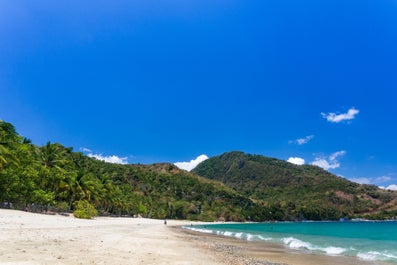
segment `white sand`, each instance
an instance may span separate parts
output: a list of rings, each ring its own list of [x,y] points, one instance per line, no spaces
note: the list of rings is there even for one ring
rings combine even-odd
[[[265,260],[271,260],[278,263],[297,265],[326,265],[343,264],[347,265],[384,264],[379,262],[373,263],[352,258],[324,256],[307,254],[267,243],[251,242],[231,238],[219,237],[210,234],[194,233],[186,230],[182,231],[175,226],[190,225],[191,222],[168,220],[165,226],[163,220],[158,220],[139,218],[115,218],[99,217],[92,220],[77,219],[72,216],[67,217],[58,215],[52,215],[36,214],[20,211],[0,209],[0,264],[165,264],[192,264],[196,265],[233,264],[273,264]]]
[[[85,220],[57,215],[49,215],[35,214],[26,212],[0,209],[0,264],[223,264],[213,252],[204,248],[198,248],[195,243],[184,240],[186,238],[169,228],[170,225],[184,225],[189,223],[169,220],[166,227],[163,220],[158,220],[139,218],[114,218],[100,217],[93,220]]]

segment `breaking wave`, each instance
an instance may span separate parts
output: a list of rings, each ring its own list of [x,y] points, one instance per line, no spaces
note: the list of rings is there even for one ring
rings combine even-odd
[[[346,244],[342,244],[338,241],[334,241],[325,243],[322,240],[322,243],[314,238],[309,237],[301,238],[294,235],[286,237],[280,234],[264,233],[259,232],[257,233],[240,231],[222,230],[216,228],[208,226],[189,226],[183,227],[186,229],[203,233],[215,234],[215,235],[231,237],[249,241],[258,241],[278,243],[292,249],[301,250],[332,256],[342,256],[340,255],[355,257],[362,260],[371,261],[387,261],[397,263],[397,250],[388,248],[388,250],[377,251],[365,249],[357,249],[352,246],[346,246]]]

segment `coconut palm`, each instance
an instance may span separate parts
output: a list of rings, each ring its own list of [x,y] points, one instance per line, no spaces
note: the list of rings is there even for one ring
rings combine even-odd
[[[13,154],[11,150],[12,150],[14,146],[18,143],[19,139],[19,138],[15,130],[15,128],[12,124],[4,122],[5,121],[0,120],[0,169],[3,168],[6,164],[10,163],[15,165],[19,165],[18,160]]]
[[[68,159],[71,150],[68,149],[57,143],[53,144],[49,141],[47,144],[36,149],[37,161],[40,167],[40,184],[45,190],[52,191],[57,196],[62,190],[63,185],[62,185],[66,178],[73,168],[70,159]]]

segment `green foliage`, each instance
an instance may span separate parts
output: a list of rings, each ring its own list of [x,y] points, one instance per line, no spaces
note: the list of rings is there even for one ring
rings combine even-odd
[[[381,190],[373,186],[356,184],[335,176],[317,167],[309,166],[296,166],[281,160],[235,152],[227,153],[204,161],[191,173],[179,169],[175,166],[167,163],[150,165],[123,165],[111,164],[88,157],[58,143],[48,143],[43,146],[36,146],[24,138],[18,135],[13,126],[0,120],[0,202],[12,202],[15,208],[23,209],[28,208],[33,211],[73,211],[75,215],[81,218],[90,218],[97,215],[138,216],[163,219],[163,218],[201,220],[244,221],[323,219],[336,219],[340,217],[351,216],[370,218],[393,218],[396,214],[397,193]]]
[[[39,189],[33,191],[33,199],[32,201],[38,204],[46,206],[54,205],[55,203],[54,193],[49,191],[46,191]]]
[[[22,141],[22,138],[18,136],[13,125],[0,120],[0,169],[10,164],[17,165],[18,165],[19,161],[18,160],[12,151],[13,147],[14,149],[18,143]]]
[[[67,212],[69,210],[69,206],[67,202],[63,201],[61,201],[57,203],[54,206],[54,210],[57,212]]]
[[[393,211],[394,203],[382,213],[378,213],[377,209],[397,198],[396,192],[390,192],[382,190],[374,186],[357,184],[336,176],[318,167],[308,165],[298,166],[285,161],[262,156],[245,154],[241,152],[230,152],[222,155],[208,159],[197,166],[193,172],[210,179],[220,181],[242,194],[263,205],[262,211],[257,209],[252,215],[254,219],[289,220],[300,220],[304,219],[317,220],[335,220],[348,216],[358,216],[359,214],[372,212],[374,214],[386,217],[388,212]]]
[[[77,218],[86,219],[90,219],[94,217],[98,216],[98,212],[93,205],[86,200],[82,200],[80,201],[76,201],[74,204],[75,209],[73,213],[73,215]]]

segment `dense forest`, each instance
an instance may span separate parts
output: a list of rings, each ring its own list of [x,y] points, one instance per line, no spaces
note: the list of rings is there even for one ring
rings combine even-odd
[[[227,153],[221,156],[212,158],[200,164],[193,173],[178,169],[175,165],[167,163],[148,165],[129,165],[111,164],[88,157],[58,143],[48,143],[42,146],[37,146],[18,134],[12,124],[0,120],[0,206],[39,212],[73,212],[77,217],[88,218],[95,215],[132,216],[213,221],[218,220],[234,221],[297,220],[307,219],[320,220],[329,219],[334,220],[342,217],[393,218],[397,215],[396,207],[397,192],[384,191],[372,186],[356,184],[335,176],[319,168],[311,166],[296,166],[281,160],[249,155],[239,152]]]
[[[200,220],[228,220],[243,221],[253,212],[257,210],[255,205],[252,201],[220,183],[206,179],[182,170],[171,164],[137,165],[127,165],[111,164],[88,157],[80,152],[73,152],[72,148],[67,148],[58,143],[48,143],[42,146],[35,146],[27,139],[17,134],[13,125],[0,120],[0,201],[4,206],[33,211],[74,212],[84,209],[94,209],[93,216],[97,212],[102,215],[133,216],[139,216],[155,218],[170,218]]]
[[[258,155],[252,155],[239,152],[230,152],[209,159],[199,164],[192,172],[210,179],[220,181],[241,194],[270,209],[274,219],[283,220],[294,220],[299,219],[322,220],[326,219],[331,220],[347,217],[360,217],[380,219],[387,218],[395,218],[397,214],[397,191],[384,190],[372,185],[361,185],[334,175],[317,166],[307,165],[295,165],[285,161]]]

